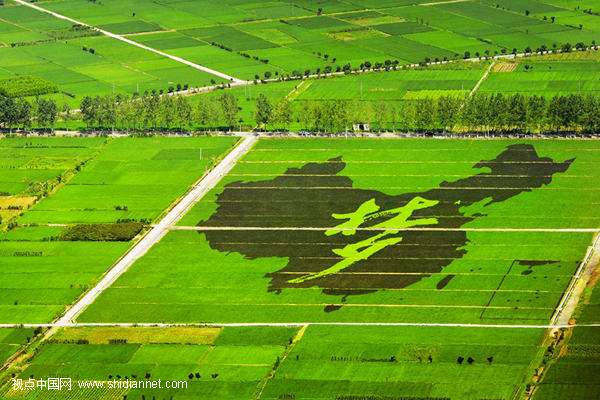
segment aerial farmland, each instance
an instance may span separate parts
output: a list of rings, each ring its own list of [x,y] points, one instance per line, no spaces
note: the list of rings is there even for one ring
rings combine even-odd
[[[277,0],[266,2],[231,0],[0,0],[0,399],[15,400],[193,400],[551,400],[600,398],[600,303],[598,283],[600,255],[600,7],[594,0]]]

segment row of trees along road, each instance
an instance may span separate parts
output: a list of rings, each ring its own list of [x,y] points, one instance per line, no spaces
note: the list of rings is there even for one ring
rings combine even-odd
[[[0,93],[0,127],[11,128],[28,129],[34,126],[53,127],[57,119],[59,111],[56,102],[50,99],[38,98],[32,102],[22,99],[15,99],[7,96]]]
[[[370,124],[375,131],[455,132],[584,132],[589,133],[600,132],[600,97],[578,94],[552,97],[494,94],[478,94],[470,97],[444,96],[437,98],[427,97],[416,100],[392,101],[300,101],[290,102],[285,98],[273,103],[262,93],[254,100],[253,121],[243,121],[240,117],[240,108],[236,97],[227,92],[218,96],[201,96],[197,104],[192,104],[188,97],[151,95],[128,99],[110,96],[83,99],[81,110],[83,118],[90,128],[112,128],[122,130],[173,129],[189,131],[195,128],[233,129],[243,125],[260,130],[283,131],[298,129],[316,132],[335,133],[349,131],[354,124],[363,123]]]
[[[74,114],[67,109],[59,108],[53,100],[41,98],[30,101],[0,96],[0,126],[5,129],[53,128],[59,118],[62,122],[75,117],[84,121],[88,129],[129,131],[134,132],[171,130],[188,132],[199,129],[235,129],[240,128],[277,131],[306,130],[315,132],[336,133],[350,131],[354,124],[370,124],[372,131],[419,132],[474,132],[483,133],[506,132],[578,132],[593,133],[600,132],[600,96],[574,94],[551,97],[495,94],[478,94],[470,97],[448,96],[397,101],[362,101],[356,100],[290,101],[282,99],[274,103],[261,93],[254,101],[253,120],[243,120],[237,98],[228,91],[217,95],[204,95],[194,98],[179,96],[161,96],[154,94],[133,97],[113,96],[84,97],[80,106],[80,113]]]
[[[354,124],[365,123],[371,125],[371,130],[378,131],[422,132],[481,132],[485,133],[502,132],[580,132],[591,133],[600,132],[600,97],[589,95],[576,95],[556,96],[549,99],[543,96],[524,96],[520,94],[480,94],[468,97],[444,96],[436,98],[428,97],[416,100],[366,102],[362,101],[309,101],[297,102],[291,105],[285,99],[272,106],[265,96],[259,96],[256,102],[255,120],[258,126],[267,129],[284,131],[294,124],[302,129],[318,132],[334,133],[351,130]]]

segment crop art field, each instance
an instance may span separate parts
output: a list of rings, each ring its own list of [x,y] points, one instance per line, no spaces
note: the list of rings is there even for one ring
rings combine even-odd
[[[131,245],[131,240],[170,206],[171,202],[185,193],[190,185],[200,178],[214,161],[235,142],[235,138],[161,138],[29,138],[1,139],[0,204],[5,227],[11,225],[13,229],[0,233],[0,323],[49,323],[101,276]],[[150,194],[158,192],[163,193],[159,198]]]
[[[592,240],[591,230],[598,227],[600,219],[593,211],[599,168],[596,153],[599,149],[595,141],[532,141],[406,140],[262,140],[206,198],[202,201],[167,236],[99,298],[80,318],[87,322],[398,322],[512,324],[546,324]],[[573,199],[590,207],[572,207]]]
[[[345,139],[260,139],[218,184],[76,319],[80,326],[63,328],[9,370],[17,379],[71,377],[74,388],[68,398],[127,399],[362,399],[374,396],[393,399],[510,399],[520,397],[548,348],[545,326],[552,322],[559,302],[586,254],[600,221],[595,209],[600,171],[600,145],[593,140]],[[119,236],[129,231],[115,221],[157,221],[162,211],[234,143],[233,137],[204,138],[44,139],[3,141],[5,148],[27,161],[27,149],[41,146],[73,152],[81,162],[62,165],[64,179],[16,218],[20,225],[7,233],[0,247],[4,260],[1,322],[49,322],[131,246],[132,240],[107,241],[107,227],[120,226]],[[583,398],[597,392],[595,385],[579,385],[589,374],[583,365],[595,359],[595,331],[577,328],[568,348],[539,385],[538,398],[553,398],[575,386]],[[10,399],[49,399],[66,397],[46,390],[18,390],[6,379],[0,397]],[[4,359],[29,340],[30,330],[5,331]],[[581,322],[597,322],[598,297],[592,293],[576,317]],[[159,380],[187,384],[176,388],[126,387],[122,382]],[[9,183],[12,195],[23,194],[30,185]],[[104,387],[80,387],[86,381],[104,382]],[[579,375],[564,373],[569,367],[584,371]],[[92,238],[75,240],[83,231]]]

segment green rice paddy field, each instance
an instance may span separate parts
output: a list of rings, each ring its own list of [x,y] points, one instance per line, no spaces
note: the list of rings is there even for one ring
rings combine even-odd
[[[112,93],[126,93],[143,92],[147,90],[167,90],[171,86],[188,84],[195,87],[210,85],[212,80],[220,83],[221,79],[150,52],[110,38],[73,30],[71,23],[23,6],[0,6],[0,81],[15,79],[15,75],[36,77],[52,84],[46,92],[60,102],[78,106],[84,96],[104,95]],[[19,44],[11,48],[11,43]],[[84,49],[93,49],[94,53]]]
[[[565,41],[590,43],[598,37],[600,26],[594,17],[583,13],[583,7],[576,9],[565,1],[532,1],[525,4],[517,0],[493,1],[438,2],[418,1],[331,1],[241,2],[233,0],[218,3],[210,1],[201,4],[187,1],[148,4],[138,0],[119,1],[109,0],[96,5],[80,0],[42,1],[49,9],[122,34],[132,34],[134,39],[237,77],[250,79],[267,71],[286,73],[346,64],[357,65],[367,60],[373,62],[396,59],[403,63],[416,63],[425,59],[462,57],[466,50],[473,55],[530,47],[536,48],[544,44],[550,48]],[[146,31],[154,32],[146,35],[134,35]],[[251,57],[270,61],[265,64]],[[218,44],[226,49],[209,44]]]
[[[20,211],[15,220],[18,226],[0,234],[0,323],[48,323],[57,316],[83,292],[89,288],[130,246],[129,242],[100,242],[54,240],[73,224],[115,223],[119,220],[155,220],[177,198],[184,194],[192,183],[199,179],[213,162],[235,142],[235,138],[154,138],[0,138],[2,160],[0,190],[5,194],[0,199],[11,199],[34,195],[40,198],[35,204]],[[31,192],[32,188],[44,187],[61,172],[65,178],[48,193]],[[162,196],[151,196],[160,192]]]
[[[263,140],[237,164],[230,174],[183,218],[180,229],[171,232],[100,297],[80,318],[87,322],[381,322],[546,323],[591,242],[593,233],[577,229],[597,229],[600,221],[595,212],[599,147],[595,141],[530,141],[526,142],[454,140],[285,140]],[[431,231],[410,232],[399,240],[393,228],[423,226],[435,229]],[[366,228],[390,214],[399,213],[397,218],[373,226],[381,231],[352,231],[353,226]],[[419,222],[399,222],[403,213],[423,217]],[[586,207],[572,207],[574,197]]]
[[[600,392],[600,385],[596,377],[600,369],[600,326],[576,326],[568,333],[566,342],[556,364],[551,364],[542,380],[534,399],[538,400],[550,400],[566,398],[581,400],[597,397]],[[600,324],[600,316],[598,312],[600,305],[600,291],[597,287],[597,280],[594,280],[581,300],[575,315],[578,323],[587,324]]]
[[[52,342],[44,345],[17,377],[24,379],[33,376],[38,379],[54,376],[67,376],[73,379],[74,391],[58,393],[47,390],[15,391],[9,382],[0,392],[7,399],[35,398],[39,399],[62,398],[93,399],[152,398],[196,399],[200,398],[229,399],[355,399],[370,396],[395,399],[450,399],[510,398],[521,390],[531,360],[539,350],[540,330],[523,330],[408,327],[329,327],[311,326],[307,328],[251,328],[229,327],[206,333],[207,328],[188,328],[183,342],[181,328],[154,328],[149,340],[144,331],[149,328],[116,328],[107,333],[105,328],[65,329],[56,334]],[[187,389],[121,390],[79,389],[75,386],[77,381],[142,380],[149,372],[151,380],[182,380],[189,383]],[[126,344],[109,344],[108,339],[129,338]],[[88,339],[89,343],[72,344],[73,340]],[[458,363],[458,357],[463,357],[465,361]]]
[[[84,399],[121,399],[125,396],[138,400],[141,396],[161,398],[196,399],[201,398],[229,399],[252,398],[254,391],[284,352],[295,331],[288,328],[260,329],[233,329],[194,328],[150,329],[146,328],[106,330],[102,328],[81,330],[77,328],[63,330],[54,337],[52,342],[44,345],[34,359],[20,375],[26,379],[32,375],[38,379],[56,376],[73,378],[72,391],[60,391],[42,390],[24,391],[12,390],[11,384],[5,386],[0,392],[3,399],[23,399],[34,395],[38,398],[49,398],[53,396],[67,396]],[[76,381],[91,380],[106,382],[113,380],[150,380],[181,381],[189,386],[182,389],[143,390],[97,388],[79,389]],[[116,345],[108,342],[112,339],[123,339],[126,343]]]
[[[567,398],[580,400],[596,398],[600,392],[600,388],[596,377],[600,368],[600,357],[598,351],[600,336],[600,327],[575,327],[567,344],[557,363],[550,366],[540,385],[534,397],[537,400],[550,400]]]
[[[2,329],[0,332],[0,363],[4,363],[4,361],[10,357],[19,347],[28,342],[33,336],[33,330],[29,329]]]
[[[149,3],[142,0],[107,0],[100,2],[80,0],[47,0],[36,3],[40,6],[128,38],[144,45],[242,79],[253,79],[268,72],[274,77],[299,72],[335,69],[349,63],[354,68],[367,61],[373,64],[396,59],[402,66],[427,60],[460,59],[467,53],[473,57],[521,51],[528,47],[534,50],[543,45],[550,49],[565,42],[590,44],[599,40],[600,26],[595,15],[584,12],[586,4],[561,0],[529,1],[525,3],[516,0],[490,1],[486,0],[452,1],[348,1],[326,0],[315,2],[298,1],[274,2],[205,1],[200,3],[181,0]],[[78,106],[83,96],[165,90],[178,85],[203,86],[224,81],[220,78],[151,52],[103,35],[8,0],[0,11],[0,81],[10,82],[16,75],[44,80],[42,92],[72,106]],[[522,85],[527,90],[544,90],[550,93],[580,90],[598,90],[594,80],[578,84],[572,75],[590,73],[581,62],[545,73],[546,85],[535,69],[529,82],[512,78],[516,73],[490,80],[488,90],[497,90],[506,85],[509,92]],[[462,77],[451,77],[432,83],[422,90],[470,90],[457,81],[476,81],[473,71]],[[312,93],[335,93],[324,88],[313,88]],[[419,90],[408,86],[407,91]],[[440,80],[429,76],[424,79]]]

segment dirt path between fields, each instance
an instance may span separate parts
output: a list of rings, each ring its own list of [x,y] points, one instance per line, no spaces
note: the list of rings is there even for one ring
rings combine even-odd
[[[216,76],[231,82],[232,86],[246,84],[246,81],[236,78],[221,72],[192,62],[180,57],[169,54],[157,49],[136,42],[122,35],[116,34],[83,22],[55,12],[49,10],[23,0],[13,0],[17,3],[24,6],[29,7],[38,11],[49,14],[56,18],[68,21],[74,24],[85,26],[90,28],[104,35],[165,57],[177,62],[193,68]]]
[[[471,91],[470,90],[469,97],[472,97],[478,90],[482,84],[488,77],[496,63],[496,60],[494,59],[487,68],[482,76]]]
[[[553,325],[568,325],[573,321],[571,320],[581,297],[584,291],[597,268],[600,264],[600,234],[597,234],[592,245],[589,247],[585,257],[575,274],[559,304],[551,320]]]

